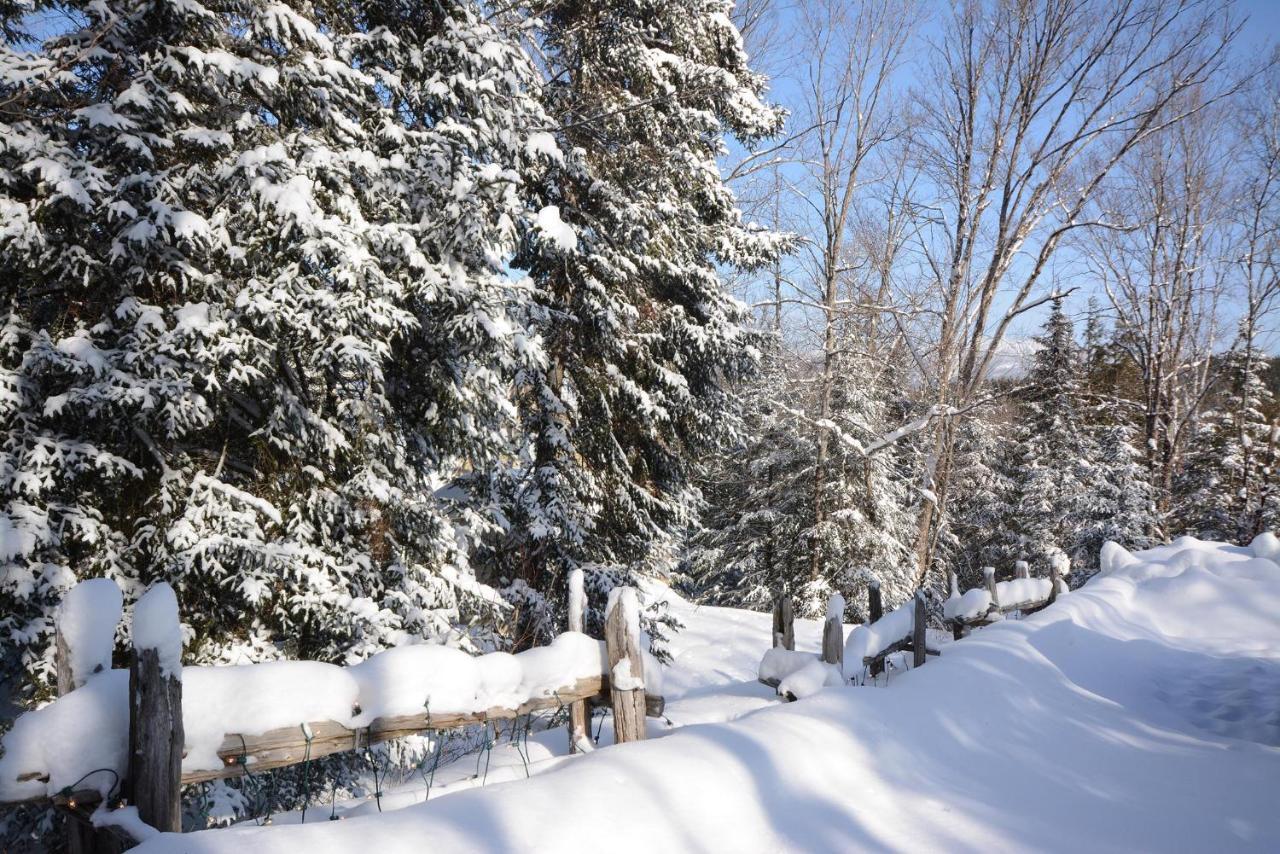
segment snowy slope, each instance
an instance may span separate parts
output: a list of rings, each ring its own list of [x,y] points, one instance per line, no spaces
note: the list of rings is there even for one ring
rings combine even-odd
[[[1034,617],[994,625],[949,648],[925,668],[896,677],[887,687],[831,688],[806,701],[772,707],[728,722],[685,727],[646,742],[613,747],[564,761],[534,777],[463,792],[381,815],[297,826],[240,828],[153,839],[140,852],[336,852],[566,850],[605,844],[610,850],[747,851],[911,850],[1280,851],[1280,707],[1280,566],[1240,549],[1183,539],[1113,569]],[[698,701],[695,672],[707,671],[731,697],[746,664],[746,646],[768,619],[710,612],[704,615],[740,637],[721,641],[690,617],[690,634],[666,683],[674,705]]]

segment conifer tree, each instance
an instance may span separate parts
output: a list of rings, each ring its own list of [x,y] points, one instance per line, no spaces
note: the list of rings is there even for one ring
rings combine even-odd
[[[556,608],[528,594],[548,595],[571,566],[586,566],[593,583],[602,589],[635,572],[666,572],[675,564],[682,532],[694,522],[700,499],[693,476],[697,461],[734,435],[727,385],[751,371],[758,357],[758,338],[744,330],[745,311],[724,286],[718,265],[745,268],[767,263],[779,243],[777,236],[746,224],[716,165],[728,135],[748,144],[779,130],[783,114],[763,101],[764,79],[751,70],[726,0],[663,0],[605,3],[533,3],[528,13],[542,22],[539,38],[548,73],[543,99],[568,157],[547,180],[539,223],[554,240],[525,248],[514,264],[530,273],[538,303],[529,320],[546,344],[547,366],[520,375],[521,432],[529,439],[516,466],[494,485],[509,526],[491,553],[496,576],[507,580],[533,618],[525,635],[546,635]]]
[[[1055,300],[1038,341],[1042,347],[1035,353],[1014,432],[1015,446],[1010,470],[1011,506],[1020,557],[1046,566],[1055,549],[1068,555],[1074,564],[1083,558],[1085,547],[1077,535],[1090,518],[1092,468],[1095,451],[1080,414],[1080,369],[1071,323],[1063,311],[1061,300]]]
[[[496,595],[475,580],[468,561],[469,539],[493,527],[485,493],[468,492],[467,478],[509,456],[514,412],[506,383],[518,371],[543,365],[538,340],[515,325],[528,291],[505,268],[519,240],[536,247],[541,239],[520,191],[558,156],[533,93],[531,64],[467,3],[70,3],[75,27],[27,53],[18,39],[22,8],[6,5],[0,79],[0,261],[8,303],[0,339],[0,613],[0,628],[37,681],[48,677],[53,607],[77,577],[117,577],[130,597],[159,577],[174,584],[198,642],[187,653],[197,661],[273,657],[287,639],[292,653],[311,658],[357,657],[405,639],[449,637],[498,605]]]
[[[1247,544],[1255,535],[1280,523],[1280,502],[1277,464],[1278,442],[1272,416],[1276,402],[1263,377],[1268,360],[1242,333],[1233,348],[1223,358],[1219,376],[1219,392],[1212,407],[1201,419],[1193,452],[1187,457],[1179,483],[1182,526],[1199,537]]]

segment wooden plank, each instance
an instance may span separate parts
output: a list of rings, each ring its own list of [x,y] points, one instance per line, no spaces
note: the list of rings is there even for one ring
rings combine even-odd
[[[927,657],[927,646],[926,639],[927,617],[924,593],[922,590],[917,590],[914,595],[913,634],[912,639],[913,667],[919,667],[926,663]]]
[[[637,592],[632,588],[624,588],[616,592],[606,619],[606,645],[610,675],[623,671],[642,686],[644,675],[638,628],[633,618],[638,616]],[[645,692],[643,688],[628,689],[617,684],[623,676],[619,675],[611,680],[610,690],[616,744],[645,739]]]
[[[1061,568],[1057,559],[1050,559],[1050,566],[1049,577],[1051,582],[1049,595],[1046,602],[1046,606],[1055,602],[1058,595],[1058,590]]]
[[[572,703],[597,697],[606,689],[607,681],[602,677],[587,677],[547,697],[533,699],[514,709],[499,708],[467,713],[426,713],[378,718],[367,727],[351,728],[339,722],[321,721],[308,723],[313,735],[310,756],[315,758],[407,736],[485,723],[492,720],[508,720],[541,710],[554,710]],[[217,751],[224,768],[190,772],[182,776],[185,784],[244,775],[246,765],[250,773],[296,764],[306,755],[306,742],[300,726],[290,726],[255,735],[228,734]]]
[[[904,651],[913,651],[913,638],[906,637],[888,646],[881,653],[876,656],[870,656],[863,659],[864,666],[871,666],[877,659],[882,662],[888,656],[894,653]],[[942,652],[939,648],[927,646],[926,640],[926,654],[933,656],[941,656]]]
[[[1015,577],[1019,579],[1026,579],[1030,577],[1028,561],[1023,560],[1019,560],[1015,562]]]
[[[181,768],[184,740],[182,709],[182,685],[178,675],[163,672],[158,651],[154,649],[136,650],[130,672],[130,713],[127,788],[129,801],[136,806],[141,820],[163,832],[181,832]]]

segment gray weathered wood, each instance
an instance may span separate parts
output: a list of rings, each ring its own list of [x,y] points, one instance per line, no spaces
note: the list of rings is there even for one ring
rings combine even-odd
[[[136,806],[141,820],[163,832],[181,832],[181,766],[184,742],[182,710],[182,685],[178,675],[163,673],[157,649],[135,650],[130,672],[130,713],[127,785],[129,803]]]
[[[1019,560],[1015,562],[1015,577],[1022,579],[1029,578],[1029,564],[1023,560]]]
[[[894,653],[911,649],[913,645],[913,635],[902,638],[886,647],[883,651],[875,656],[869,656],[863,659],[864,666],[870,666],[878,660],[883,664],[883,660]],[[941,656],[941,649],[926,646],[926,654],[932,656]]]
[[[996,584],[994,567],[983,567],[984,585],[990,595],[992,607],[998,610],[1000,606]]]
[[[772,644],[775,648],[780,646],[793,651],[795,647],[794,622],[794,613],[792,600],[789,594],[784,594],[775,600],[773,615],[773,633]]]
[[[825,620],[822,645],[822,660],[830,664],[834,664],[843,668],[843,622],[834,615]]]
[[[881,588],[879,580],[873,578],[868,585],[868,624],[873,624],[883,616],[883,606]],[[871,662],[869,673],[873,678],[879,675],[884,670],[884,661],[883,656],[875,656]]]
[[[586,749],[584,745],[590,744],[590,711],[584,699],[579,699],[569,704],[569,753],[578,753]],[[573,569],[570,574],[568,612],[568,627],[570,631],[583,633],[585,622],[585,593],[579,594],[583,582],[581,569]]]
[[[626,599],[636,595],[632,588],[620,591],[606,618],[606,644],[610,675],[619,672],[619,667],[642,685],[644,674],[638,629],[628,617]],[[645,736],[645,692],[643,687],[629,690],[620,687],[611,679],[610,690],[616,743],[644,740]]]
[[[926,634],[927,620],[924,592],[918,589],[914,595],[914,612],[912,646],[913,652],[913,667],[920,667],[926,662],[927,650]]]
[[[1051,583],[1046,605],[1052,604],[1056,601],[1058,594],[1058,587],[1060,579],[1060,572],[1057,560],[1050,560],[1049,578]]]

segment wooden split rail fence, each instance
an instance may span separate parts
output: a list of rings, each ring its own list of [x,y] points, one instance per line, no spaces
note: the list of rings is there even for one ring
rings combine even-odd
[[[645,717],[663,715],[664,698],[646,693],[643,687],[611,686],[609,676],[623,659],[628,659],[632,685],[644,685],[644,662],[638,627],[627,619],[622,608],[612,608],[606,618],[605,644],[609,669],[599,675],[570,680],[547,697],[535,697],[515,708],[496,707],[480,711],[449,713],[422,713],[378,718],[367,726],[352,727],[333,720],[311,721],[255,734],[227,733],[217,752],[223,767],[182,773],[181,766],[184,753],[181,680],[163,671],[157,649],[134,649],[129,676],[128,770],[116,789],[124,796],[112,806],[136,805],[140,820],[161,831],[181,832],[181,786],[288,766],[406,736],[514,719],[542,710],[568,710],[570,752],[588,751],[590,706],[612,706],[617,743],[645,739]],[[106,854],[138,843],[119,826],[93,827],[90,817],[102,801],[99,790],[86,788],[24,799],[26,803],[46,799],[78,821],[70,823],[69,850],[76,854]],[[86,676],[71,672],[71,657],[58,634],[58,682],[63,694],[84,683]],[[570,630],[582,632],[585,601],[580,578],[571,587],[569,622]],[[49,782],[48,775],[37,772],[18,775],[17,782]]]
[[[916,591],[910,604],[887,616],[884,612],[879,581],[872,581],[868,588],[868,621],[864,625],[871,634],[871,646],[860,662],[873,678],[884,671],[886,657],[898,652],[911,652],[914,667],[925,665],[928,656],[941,654],[940,650],[928,645],[926,600],[924,590]],[[1041,610],[1054,602],[1063,588],[1064,567],[1059,559],[1051,562],[1047,584],[1019,583],[1042,580],[1031,578],[1026,561],[1016,561],[1014,584],[995,582],[995,568],[984,567],[984,588],[986,595],[976,613],[961,613],[945,620],[957,641],[973,627],[988,625],[1013,612],[1028,614]],[[794,608],[791,596],[785,594],[775,599],[773,614],[773,647],[790,650],[795,649]],[[845,649],[842,614],[829,613],[824,625],[821,661],[844,668]],[[960,596],[956,576],[950,576],[951,602],[957,602]],[[764,676],[760,681],[777,689],[782,680]],[[909,606],[911,620],[903,619]]]

